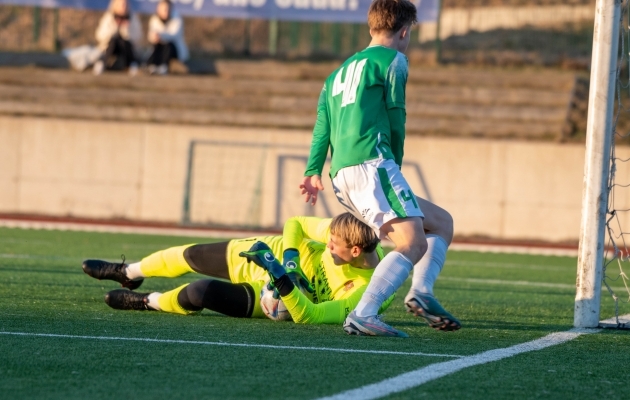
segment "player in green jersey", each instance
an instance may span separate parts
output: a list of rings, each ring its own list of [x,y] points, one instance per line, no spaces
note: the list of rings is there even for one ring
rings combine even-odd
[[[131,290],[137,289],[147,277],[174,277],[195,271],[216,279],[206,279],[187,284],[165,293],[137,293],[122,288],[106,294],[106,303],[115,309],[158,310],[180,314],[189,314],[205,308],[234,317],[265,317],[260,305],[260,292],[269,280],[267,272],[256,265],[250,251],[253,245],[262,242],[268,251],[285,257],[284,265],[277,263],[280,271],[274,279],[282,299],[294,322],[299,323],[341,323],[362,296],[376,266],[383,257],[383,251],[376,236],[372,230],[349,213],[344,213],[331,220],[312,217],[292,217],[285,223],[283,235],[232,240],[228,242],[179,246],[156,252],[144,258],[141,262],[129,264],[92,260],[83,261],[83,270],[93,278],[115,280]],[[299,290],[310,286],[312,293],[307,290]],[[385,303],[386,308],[393,298]]]
[[[373,0],[368,13],[368,22],[372,39],[369,46],[351,57],[327,78],[320,95],[310,154],[304,179],[300,187],[308,202],[315,204],[319,190],[323,190],[321,175],[329,148],[331,156],[331,177],[335,195],[345,208],[372,227],[382,237],[388,236],[397,247],[380,262],[366,291],[358,305],[344,323],[344,330],[349,334],[363,335],[402,336],[406,335],[381,321],[378,312],[380,305],[402,285],[412,269],[414,270],[412,289],[404,299],[408,311],[425,319],[433,328],[441,330],[455,330],[460,328],[460,322],[444,309],[433,295],[433,285],[445,261],[446,251],[452,240],[453,224],[450,214],[434,204],[415,196],[401,172],[405,132],[405,92],[409,63],[403,53],[407,49],[412,25],[417,21],[415,5],[408,0]]]

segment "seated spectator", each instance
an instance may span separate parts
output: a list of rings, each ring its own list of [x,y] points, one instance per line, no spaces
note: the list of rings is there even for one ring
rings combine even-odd
[[[169,64],[172,59],[178,59],[183,62],[187,60],[189,55],[187,46],[184,39],[183,30],[183,20],[173,8],[170,0],[161,0],[157,5],[156,12],[149,21],[148,38],[149,43],[153,44],[153,50],[151,55],[148,60],[148,69],[151,74],[167,74],[169,70]]]
[[[131,12],[130,2],[127,0],[111,0],[109,7],[101,19],[98,27],[96,31],[96,39],[98,43],[98,47],[103,53],[100,60],[95,63],[93,71],[95,75],[99,75],[105,70],[121,70],[128,69],[130,75],[136,75],[138,70],[138,63],[135,52],[139,47],[139,43],[142,37],[142,28],[141,23],[137,15]]]

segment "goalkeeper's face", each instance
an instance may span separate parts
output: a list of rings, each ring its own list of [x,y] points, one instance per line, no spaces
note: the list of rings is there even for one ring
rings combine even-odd
[[[333,234],[330,234],[330,238],[327,245],[328,249],[329,249],[335,264],[336,265],[352,264],[357,258],[361,253],[361,249],[357,246],[349,246],[347,242],[341,238]]]

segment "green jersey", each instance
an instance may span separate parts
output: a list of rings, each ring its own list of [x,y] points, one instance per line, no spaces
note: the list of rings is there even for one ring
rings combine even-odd
[[[314,130],[310,154],[305,176],[321,175],[329,147],[331,154],[331,179],[342,168],[359,164],[376,158],[393,159],[400,167],[402,163],[404,138],[405,108],[405,89],[408,73],[408,60],[403,54],[393,49],[382,46],[371,46],[351,57],[327,78],[319,98],[317,113],[317,120]]]

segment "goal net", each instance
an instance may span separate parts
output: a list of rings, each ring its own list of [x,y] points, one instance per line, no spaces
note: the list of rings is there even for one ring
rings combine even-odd
[[[332,217],[346,211],[337,200],[326,175],[330,168],[329,160],[324,164],[324,185],[328,189],[321,192],[314,207],[306,203],[297,186],[302,181],[308,158],[310,146],[306,144],[284,144],[276,142],[257,142],[192,140],[189,145],[187,172],[183,199],[182,224],[235,229],[250,229],[272,231],[280,231],[288,218],[298,215]],[[431,194],[420,165],[412,161],[403,163],[403,171],[416,193],[431,201]]]
[[[606,189],[608,193],[608,204],[606,212],[606,249],[603,265],[603,282],[609,297],[602,302],[604,316],[609,315],[613,311],[613,316],[600,322],[600,326],[605,327],[630,329],[630,312],[625,305],[630,304],[630,297],[629,278],[625,271],[630,269],[630,255],[627,236],[630,235],[630,211],[626,199],[630,193],[630,183],[625,172],[630,166],[630,155],[628,149],[630,141],[630,110],[629,106],[630,94],[630,19],[629,6],[630,2],[626,0],[621,3],[618,61],[615,76],[615,107],[613,113],[613,136],[611,144],[610,161],[610,169]]]
[[[344,211],[331,190],[323,191],[315,208],[305,203],[298,188],[306,165],[309,149],[309,145],[293,145],[274,143],[230,142],[224,141],[194,140],[190,142],[186,183],[184,190],[182,220],[183,224],[234,229],[281,230],[285,220],[294,215],[309,215],[323,217],[331,217]],[[325,172],[329,168],[327,162]]]

